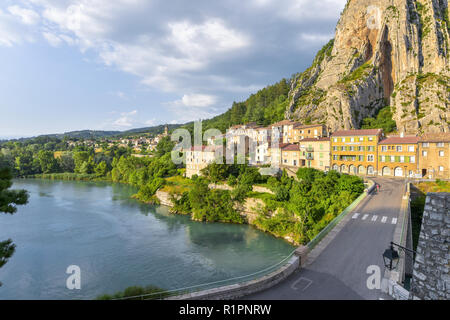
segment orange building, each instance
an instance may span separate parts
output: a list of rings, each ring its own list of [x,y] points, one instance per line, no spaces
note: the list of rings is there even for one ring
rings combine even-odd
[[[378,143],[384,136],[382,129],[367,129],[365,130],[343,130],[335,132],[331,137],[332,169],[342,173],[348,173],[358,175],[367,175],[372,176],[378,174],[378,164],[377,160],[378,156]]]
[[[379,175],[389,177],[401,177],[405,178],[409,177],[412,178],[417,176],[418,172],[418,163],[419,159],[418,154],[418,146],[419,138],[415,136],[406,137],[392,136],[381,141],[378,146],[378,161]]]
[[[431,133],[421,136],[419,142],[419,170],[422,177],[430,179],[450,179],[450,133]]]

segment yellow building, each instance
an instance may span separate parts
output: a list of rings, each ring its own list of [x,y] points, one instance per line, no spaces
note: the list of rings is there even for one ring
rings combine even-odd
[[[301,154],[300,150],[299,145],[295,144],[287,144],[285,145],[284,145],[280,148],[281,152],[281,166],[284,167],[291,167],[300,168],[301,166],[301,161],[300,156]]]
[[[321,138],[309,138],[300,140],[299,144],[301,153],[301,161],[300,165],[303,167],[312,168],[319,170],[325,171],[329,171],[331,168],[331,149],[330,138],[323,137]]]
[[[383,133],[382,129],[369,129],[365,130],[343,130],[335,132],[331,137],[332,169],[342,173],[348,173],[358,175],[367,175],[372,176],[378,174],[378,164],[377,160],[378,156],[378,143],[383,137]]]
[[[418,146],[419,138],[414,136],[406,137],[396,137],[389,137],[381,141],[378,146],[378,166],[379,170],[378,174],[381,176],[390,177],[401,177],[405,178],[409,177],[412,178],[417,176],[418,172],[418,163],[419,159],[418,154]]]
[[[327,130],[325,125],[316,125],[318,124],[308,125],[297,124],[292,127],[292,130],[288,131],[287,137],[288,143],[299,143],[301,140],[306,139],[326,137],[327,135]]]
[[[436,133],[432,134],[426,134],[419,138],[419,170],[422,177],[430,179],[450,179],[450,133]]]

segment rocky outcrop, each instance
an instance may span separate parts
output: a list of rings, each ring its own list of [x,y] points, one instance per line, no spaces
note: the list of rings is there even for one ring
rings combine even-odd
[[[295,77],[291,84],[290,104],[285,117],[307,123],[312,122],[325,123],[331,130],[360,128],[363,118],[374,116],[383,106],[390,106],[399,130],[411,134],[426,132],[450,132],[449,44],[448,0],[349,0],[336,27],[335,39],[329,42],[317,55],[311,67]]]

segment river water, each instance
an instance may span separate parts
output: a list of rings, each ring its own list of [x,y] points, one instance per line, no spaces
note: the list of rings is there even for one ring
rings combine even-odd
[[[246,225],[212,224],[193,222],[187,216],[171,215],[165,207],[145,205],[129,198],[136,191],[133,187],[120,184],[40,180],[15,180],[13,189],[27,189],[30,194],[29,204],[20,207],[15,215],[0,214],[0,242],[10,238],[17,246],[15,254],[0,271],[0,281],[4,284],[0,289],[0,299],[93,299],[102,294],[118,292],[135,285],[141,286],[152,285],[170,290],[218,281],[251,274],[272,266],[282,260],[294,250],[291,245]],[[79,266],[81,273],[81,289],[69,290],[65,284],[70,275],[66,273],[68,266]]]

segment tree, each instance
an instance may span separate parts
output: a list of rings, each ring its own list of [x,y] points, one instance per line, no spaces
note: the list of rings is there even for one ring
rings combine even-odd
[[[17,205],[25,205],[28,201],[28,193],[24,190],[9,190],[12,185],[12,176],[11,172],[9,168],[0,168],[0,212],[10,214],[14,214],[17,210]],[[15,245],[13,244],[11,239],[5,240],[7,241],[0,242],[0,268],[5,265],[14,253],[15,249]],[[0,284],[1,287],[1,281]]]
[[[57,161],[54,156],[54,152],[50,151],[41,150],[38,154],[38,159],[43,173],[52,173],[57,171],[58,165]]]
[[[106,175],[108,171],[107,165],[105,161],[101,161],[95,168],[95,172],[97,176],[101,177]]]
[[[83,164],[89,160],[89,152],[85,151],[80,151],[74,153],[73,157],[75,165],[75,173],[82,173],[82,169]],[[86,170],[86,166],[85,164],[83,169]]]

